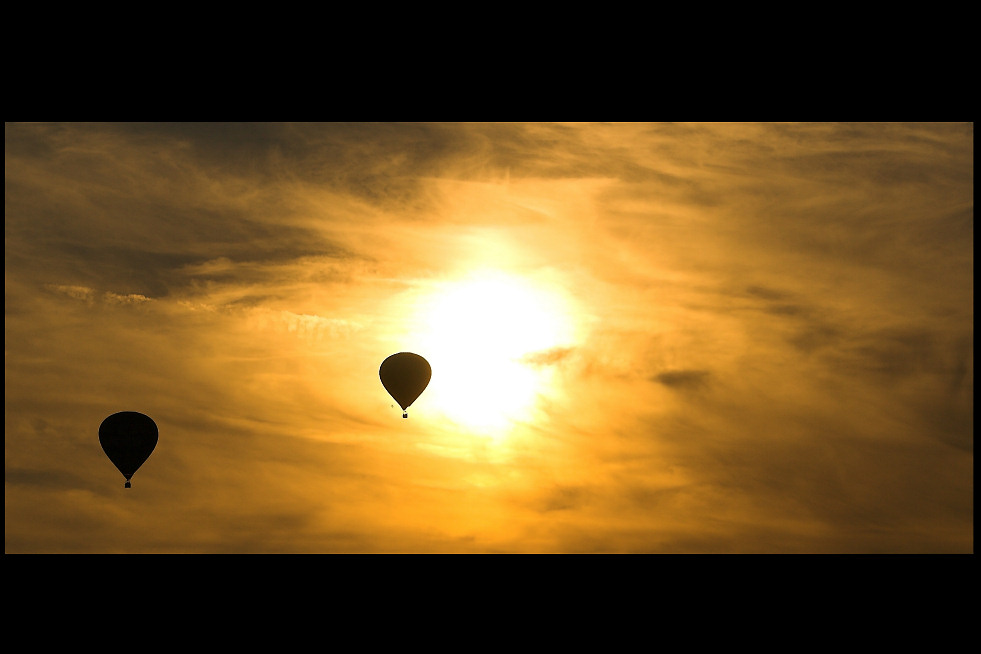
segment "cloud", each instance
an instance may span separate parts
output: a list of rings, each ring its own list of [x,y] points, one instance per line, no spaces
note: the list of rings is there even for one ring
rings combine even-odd
[[[520,361],[529,365],[538,366],[554,365],[568,359],[573,353],[576,348],[568,347],[556,347],[545,350],[529,353],[523,356]]]
[[[50,284],[46,286],[51,290],[65,295],[71,298],[87,302],[92,302],[96,296],[96,291],[88,287],[76,285],[62,285]]]
[[[670,370],[655,375],[654,380],[671,388],[694,390],[703,388],[708,384],[710,376],[709,372],[705,370]]]
[[[471,551],[788,552],[971,551],[973,544],[973,126],[962,124],[5,124],[5,418],[8,551]],[[533,417],[489,438],[420,411],[403,421],[376,379],[378,362],[427,322],[414,303],[475,267],[498,269],[566,296],[576,337],[522,358],[543,380]],[[93,438],[100,420],[120,409],[142,410],[159,420],[161,444],[133,486],[140,503],[119,503],[120,481]]]
[[[124,295],[110,292],[106,292],[105,297],[108,302],[120,304],[138,304],[151,301],[151,299],[141,294],[128,294]]]
[[[348,336],[364,327],[355,321],[342,318],[329,318],[313,315],[299,314],[283,311],[278,313],[288,332],[313,341],[317,341],[342,336]]]

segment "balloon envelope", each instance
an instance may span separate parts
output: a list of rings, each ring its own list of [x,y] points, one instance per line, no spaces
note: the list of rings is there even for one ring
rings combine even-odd
[[[126,488],[130,487],[130,479],[151,454],[157,444],[158,430],[153,420],[142,413],[126,411],[112,414],[101,423],[99,430],[99,439],[103,449],[110,460],[126,478]]]
[[[432,371],[429,363],[422,356],[408,352],[400,352],[390,356],[383,361],[379,370],[379,376],[383,385],[404,411],[413,403],[426,388],[431,378]]]

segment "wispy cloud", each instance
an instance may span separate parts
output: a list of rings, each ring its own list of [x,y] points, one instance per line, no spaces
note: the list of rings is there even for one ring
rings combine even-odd
[[[170,124],[6,124],[5,129],[5,401],[6,551],[332,552],[336,551],[923,552],[973,551],[973,126],[969,124]],[[378,383],[377,364],[427,323],[415,303],[474,269],[499,269],[563,293],[575,315],[575,339],[523,354],[521,370],[545,380],[532,413],[495,442],[420,410],[403,421]],[[161,444],[133,483],[140,507],[118,504],[119,484],[94,435],[103,417],[118,410],[144,410],[161,426]]]

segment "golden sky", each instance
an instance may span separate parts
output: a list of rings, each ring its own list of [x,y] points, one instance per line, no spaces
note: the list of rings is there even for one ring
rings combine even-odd
[[[973,553],[973,123],[575,124],[5,124],[5,553],[310,553],[363,552],[706,553]],[[99,445],[98,425],[118,410],[145,412],[159,427],[159,443],[128,488]],[[380,362],[399,350],[416,352],[432,363],[433,380],[404,418],[377,378]]]

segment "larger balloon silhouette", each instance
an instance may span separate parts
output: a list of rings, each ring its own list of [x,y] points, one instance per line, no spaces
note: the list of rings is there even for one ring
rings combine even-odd
[[[99,439],[103,449],[110,460],[126,478],[125,488],[131,488],[131,478],[152,453],[158,441],[158,428],[152,419],[142,413],[126,411],[112,414],[102,422],[99,428]]]
[[[389,393],[399,404],[403,411],[403,418],[408,418],[407,409],[421,394],[429,384],[432,373],[430,364],[420,355],[408,352],[400,352],[390,356],[383,361],[379,370],[379,376],[383,385]]]

